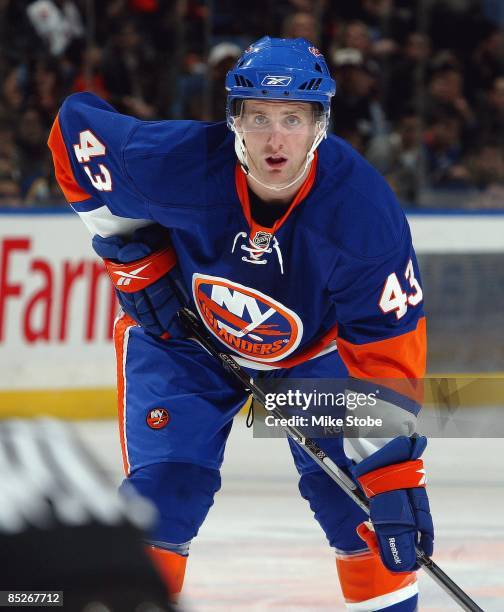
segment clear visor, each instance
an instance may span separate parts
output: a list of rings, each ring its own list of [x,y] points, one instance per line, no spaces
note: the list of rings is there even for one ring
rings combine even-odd
[[[278,131],[284,134],[308,134],[312,133],[316,130],[324,129],[325,125],[325,117],[319,112],[311,110],[304,110],[284,111],[276,112],[248,110],[242,107],[242,111],[240,115],[233,117],[233,124],[236,130],[241,133],[270,133],[274,131]]]

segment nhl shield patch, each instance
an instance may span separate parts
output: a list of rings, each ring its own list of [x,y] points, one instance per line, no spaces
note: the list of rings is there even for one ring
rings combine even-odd
[[[252,239],[254,245],[261,249],[268,249],[269,245],[272,238],[272,234],[267,232],[261,231],[257,231]]]

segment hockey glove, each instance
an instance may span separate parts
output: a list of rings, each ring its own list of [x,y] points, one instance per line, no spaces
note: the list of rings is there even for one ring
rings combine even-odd
[[[117,296],[121,306],[126,313],[153,335],[165,338],[174,337],[183,337],[187,335],[178,320],[177,313],[182,305],[177,296],[181,289],[181,277],[174,251],[170,244],[168,235],[165,229],[157,225],[152,225],[135,231],[130,239],[119,236],[102,237],[96,234],[93,238],[92,244],[96,253],[103,258],[108,273],[115,287]]]
[[[425,485],[425,471],[420,457],[427,444],[425,436],[415,436],[411,438],[401,436],[394,439],[378,451],[351,468],[353,473],[370,502],[370,518],[374,528],[374,532],[364,523],[358,527],[358,533],[372,551],[379,553],[386,568],[394,572],[403,572],[417,570],[415,544],[419,546],[429,557],[433,551],[434,530]]]

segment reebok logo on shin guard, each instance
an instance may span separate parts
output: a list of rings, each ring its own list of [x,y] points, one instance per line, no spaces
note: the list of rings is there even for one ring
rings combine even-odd
[[[401,564],[402,562],[400,558],[399,553],[396,546],[394,537],[389,537],[388,540],[390,548],[394,561],[396,565]]]

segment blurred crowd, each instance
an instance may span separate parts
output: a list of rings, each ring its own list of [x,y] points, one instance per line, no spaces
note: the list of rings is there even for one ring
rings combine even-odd
[[[72,92],[90,90],[105,98],[120,111],[148,120],[160,118],[222,120],[225,114],[224,76],[248,43],[264,35],[308,38],[324,52],[338,87],[332,109],[331,130],[351,143],[382,172],[405,206],[432,207],[504,208],[504,3],[500,0],[260,0],[248,3],[221,0],[0,0],[0,206],[44,206],[64,203],[55,181],[46,142],[50,126],[63,99]]]

